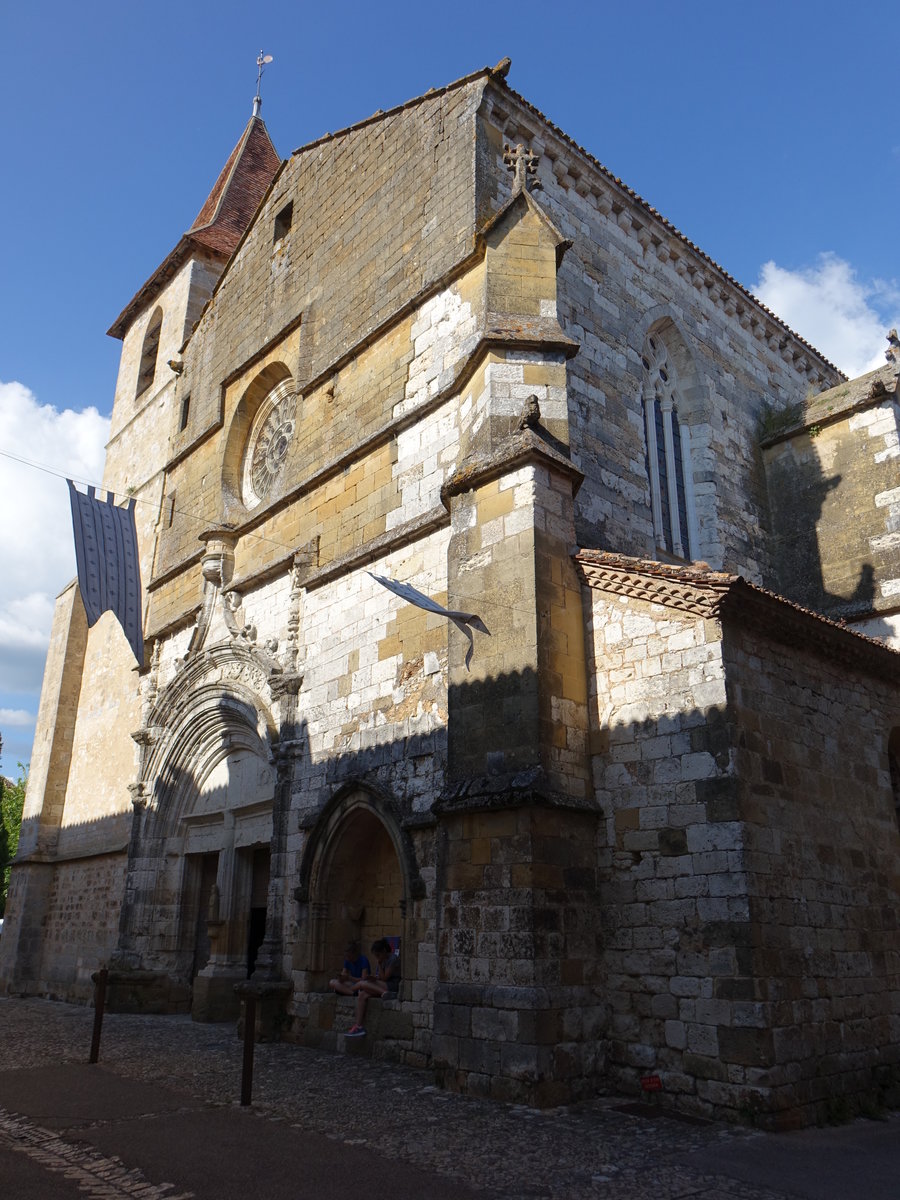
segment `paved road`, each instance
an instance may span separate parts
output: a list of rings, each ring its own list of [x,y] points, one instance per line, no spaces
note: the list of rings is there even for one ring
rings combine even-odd
[[[258,1196],[271,1200],[309,1200],[356,1192],[367,1179],[383,1178],[394,1200],[417,1200],[425,1195],[440,1200],[471,1200],[484,1195],[380,1153],[303,1130],[296,1125],[259,1118],[252,1110],[209,1105],[181,1091],[122,1078],[104,1067],[76,1064],[0,1072],[4,1108],[0,1110],[0,1157],[4,1195],[23,1200],[92,1195],[111,1198],[243,1200]],[[7,1184],[7,1166],[19,1174],[13,1191]]]
[[[257,1046],[253,1108],[241,1109],[236,1103],[240,1077],[240,1045],[231,1026],[197,1025],[182,1017],[106,1016],[100,1066],[86,1065],[92,1014],[84,1008],[33,1000],[0,1000],[0,1190],[4,1200],[128,1200],[300,1199],[374,1189],[394,1200],[577,1200],[682,1200],[898,1200],[900,1196],[900,1113],[887,1120],[779,1135],[714,1124],[698,1125],[622,1112],[622,1100],[609,1096],[576,1108],[545,1112],[453,1096],[436,1089],[425,1074],[354,1056],[327,1055],[286,1045]]]

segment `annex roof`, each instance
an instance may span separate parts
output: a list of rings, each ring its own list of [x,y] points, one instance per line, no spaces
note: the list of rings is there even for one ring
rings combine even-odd
[[[704,564],[678,565],[592,549],[580,549],[573,558],[588,588],[671,608],[707,619],[738,618],[742,628],[752,624],[775,640],[825,653],[832,659],[863,668],[892,681],[900,680],[900,653],[879,640],[870,637],[732,573],[716,571]]]
[[[891,399],[900,401],[900,361],[890,359],[885,365],[814,395],[798,406],[784,411],[778,424],[761,442],[764,447],[789,439],[810,428],[823,426]]]

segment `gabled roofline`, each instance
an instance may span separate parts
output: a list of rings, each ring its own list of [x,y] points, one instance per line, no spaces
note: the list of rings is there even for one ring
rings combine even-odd
[[[107,335],[122,341],[137,312],[149,305],[151,301],[176,274],[188,259],[195,254],[202,255],[225,264],[228,260],[228,256],[202,243],[191,234],[183,234],[177,244],[153,273],[138,290],[107,331]]]
[[[371,125],[483,79],[494,84],[544,124],[553,135],[572,149],[602,175],[605,181],[669,232],[747,299],[757,309],[812,355],[820,363],[843,379],[848,377],[810,343],[789,326],[725,269],[636,192],[506,82],[507,66],[483,67],[439,88],[433,88],[387,110],[378,110],[367,118],[321,136],[295,149],[287,161]],[[170,261],[185,250],[185,238],[210,226],[201,226],[188,232],[164,262],[142,287],[109,329],[110,336],[122,338],[128,320],[163,277],[169,279],[180,262],[173,266]],[[257,218],[255,213],[231,254],[224,258],[223,277]],[[257,213],[285,167],[283,162],[257,208]],[[539,204],[535,206],[548,223],[552,223]],[[207,252],[221,256],[207,247]],[[221,276],[213,292],[218,290]]]
[[[199,314],[195,327],[199,324],[206,310],[217,294],[227,275],[231,264],[241,249],[256,221],[256,217],[274,188],[287,165],[292,159],[321,145],[339,138],[438,96],[467,85],[482,77],[495,77],[498,73],[497,68],[484,67],[439,89],[432,89],[387,111],[379,111],[367,118],[333,133],[328,133],[294,150],[275,175],[261,200],[256,212],[226,262],[208,300]],[[190,332],[181,347],[183,354],[191,338]]]
[[[485,244],[491,231],[498,226],[511,210],[518,205],[522,204],[537,217],[549,234],[556,248],[556,263],[558,269],[567,250],[572,247],[573,242],[562,234],[549,215],[525,187],[514,192],[478,232],[475,239],[479,246]]]
[[[593,155],[553,122],[540,110],[509,85],[501,75],[490,72],[492,81],[518,103],[537,118],[561,141],[573,149],[593,166],[605,179],[686,246],[749,300],[756,307],[831,370],[837,373],[844,380],[847,376],[810,343],[789,326],[725,269],[636,192],[616,176]]]
[[[803,432],[833,424],[853,414],[889,401],[900,401],[900,363],[892,362],[818,393],[806,401],[774,415],[783,417],[778,427],[760,439],[760,446],[767,448],[795,437]]]
[[[387,110],[379,110],[367,118],[333,132],[329,132],[299,147],[292,152],[291,158],[310,151],[320,146],[419,105],[424,102],[466,86],[481,78],[501,78],[498,68],[484,67],[462,77],[440,88],[432,88],[425,92]]]

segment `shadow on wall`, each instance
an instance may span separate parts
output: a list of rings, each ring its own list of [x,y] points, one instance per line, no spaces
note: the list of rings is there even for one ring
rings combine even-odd
[[[763,449],[773,537],[777,590],[795,602],[837,620],[858,618],[872,612],[876,594],[875,569],[872,563],[863,560],[870,548],[852,507],[843,507],[842,474],[823,475],[814,436],[807,431],[788,440]],[[825,577],[833,578],[846,575],[846,586],[840,593],[826,589]],[[859,563],[855,583],[846,564]]]
[[[587,834],[589,813],[544,806],[513,808],[500,771],[494,807],[481,796],[482,827],[471,833],[465,781],[448,783],[446,729],[379,742],[377,726],[358,734],[371,743],[321,761],[312,757],[302,721],[292,731],[300,748],[291,783],[275,784],[268,855],[284,945],[294,947],[294,967],[320,988],[340,963],[347,937],[400,936],[408,954],[436,935],[465,938],[466,954],[442,964],[469,986],[471,962],[484,959],[487,985],[506,967],[527,970],[540,934],[545,983],[573,988],[566,1012],[584,995],[608,1005],[608,1068],[631,1087],[648,1071],[694,1082],[701,1108],[716,1086],[752,1094],[761,1069],[773,1073],[765,1088],[778,1088],[784,1062],[801,1063],[804,1083],[784,1083],[812,1105],[816,1072],[829,1072],[849,1093],[852,1073],[900,1053],[895,1041],[897,981],[890,957],[900,928],[900,843],[891,794],[887,722],[880,748],[861,736],[858,715],[828,697],[850,686],[834,667],[813,678],[810,658],[784,652],[751,632],[742,658],[728,658],[730,707],[677,707],[678,688],[658,693],[657,705],[674,707],[641,721],[612,722],[593,750],[596,797],[601,811],[599,849]],[[27,860],[38,839],[32,820],[22,827],[23,856],[12,875],[9,930],[0,943],[5,978],[18,946],[18,979],[30,989],[75,994],[124,939],[140,950],[156,937],[153,965],[193,963],[204,920],[213,922],[211,880],[232,889],[232,912],[253,904],[262,871],[251,825],[243,842],[236,814],[231,872],[203,864],[226,848],[205,838],[228,802],[228,788],[203,788],[183,773],[168,780],[168,795],[198,799],[180,810],[188,832],[138,811],[132,840],[130,898],[142,914],[139,927],[117,926],[126,862],[122,817],[99,820],[60,832],[93,856],[50,864]],[[516,722],[534,703],[534,676],[527,673],[462,686],[453,699],[470,764],[494,742],[535,762]],[[166,836],[185,836],[180,853],[199,867],[191,875],[146,838],[154,820]],[[419,873],[446,856],[440,929]],[[501,925],[514,911],[509,888],[520,890],[524,933]],[[582,883],[568,886],[566,872],[575,854],[585,856]],[[307,848],[300,861],[286,845],[300,827]],[[439,837],[430,808],[436,793],[443,798]],[[229,953],[245,960],[236,922]],[[740,1083],[722,1077],[727,1063]]]
[[[664,709],[680,694],[677,679],[664,692],[648,692],[646,721],[611,722],[596,746],[593,766],[606,837],[600,854],[604,936],[604,981],[610,1008],[608,1065],[614,1079],[635,1091],[647,1072],[684,1093],[684,1107],[704,1114],[727,1105],[736,1114],[803,1111],[803,1124],[826,1118],[825,1100],[845,1097],[851,1109],[900,1083],[898,980],[894,950],[900,933],[900,841],[888,762],[898,708],[894,687],[844,670],[738,629],[724,641],[728,707]]]

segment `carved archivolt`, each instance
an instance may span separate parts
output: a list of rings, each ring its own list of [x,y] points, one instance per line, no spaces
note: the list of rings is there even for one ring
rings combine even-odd
[[[174,828],[214,768],[228,755],[243,750],[272,763],[278,741],[278,730],[270,709],[262,697],[271,690],[269,664],[253,649],[223,645],[196,656],[157,697],[150,711],[145,727],[134,736],[141,748],[140,790],[145,803],[162,817],[167,831]]]

